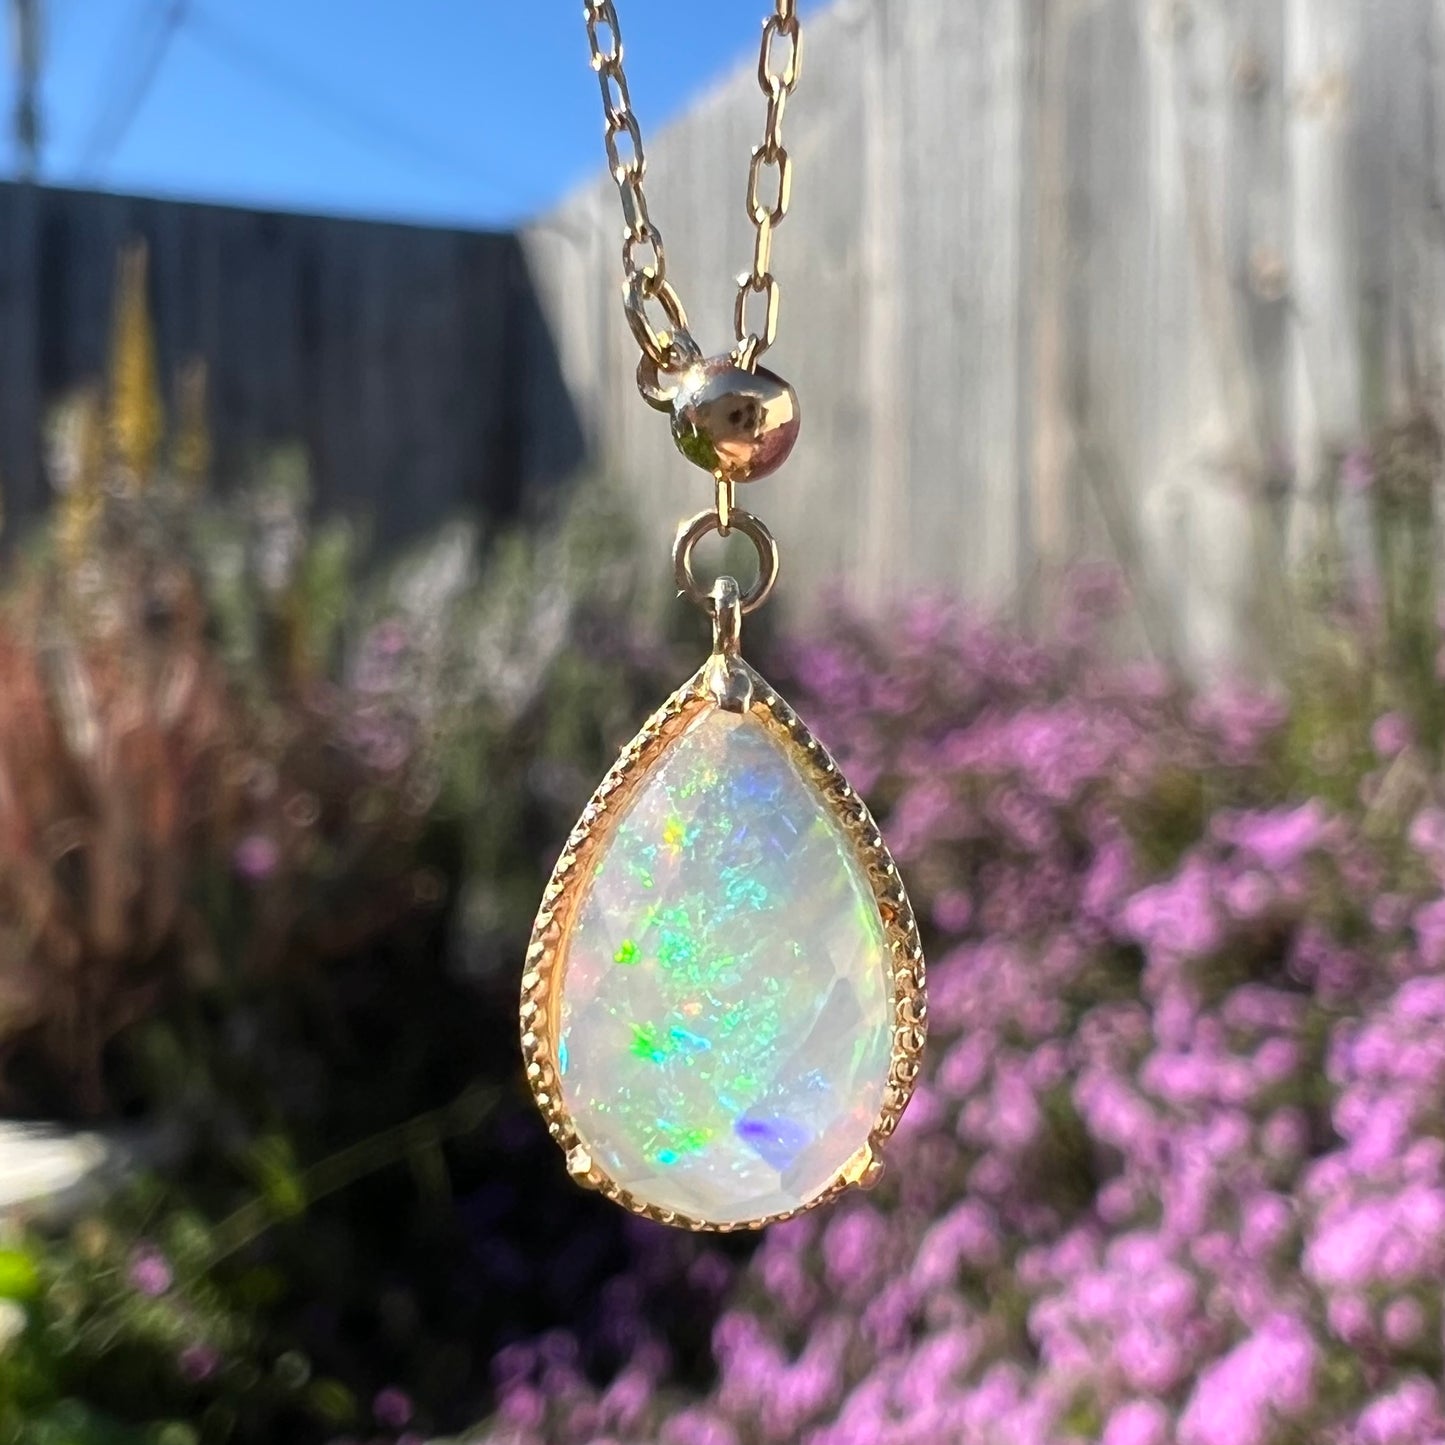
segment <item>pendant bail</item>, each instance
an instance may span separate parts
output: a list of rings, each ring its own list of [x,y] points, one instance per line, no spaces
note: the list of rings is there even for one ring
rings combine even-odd
[[[709,599],[713,625],[713,649],[715,654],[730,657],[739,656],[742,619],[741,593],[737,581],[729,575],[721,575],[714,582]]]
[[[734,713],[746,713],[752,702],[751,674],[741,659],[740,646],[742,619],[744,611],[742,596],[736,578],[722,574],[715,581],[707,600],[713,624],[713,650],[707,667],[707,687],[717,705],[723,710]]]

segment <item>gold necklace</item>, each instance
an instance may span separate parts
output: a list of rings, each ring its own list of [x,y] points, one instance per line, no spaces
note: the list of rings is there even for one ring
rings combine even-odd
[[[762,1227],[878,1180],[881,1144],[897,1127],[918,1076],[926,1029],[924,959],[907,893],[867,808],[793,710],[740,655],[741,618],[767,600],[778,574],[778,547],[764,523],[735,504],[735,486],[766,477],[785,461],[798,435],[799,407],[793,388],[757,363],[776,338],[780,290],[771,269],[772,235],[789,208],[792,166],[780,131],[800,73],[801,31],[794,0],[778,0],[764,27],[758,74],[767,105],[764,139],[749,165],[746,209],[755,229],[752,269],[739,279],[732,351],[706,359],[692,337],[644,196],[645,150],[624,77],[622,37],[613,0],[584,0],[592,64],[602,88],[607,159],[623,203],[624,314],[641,350],[637,385],[648,404],[668,412],[678,450],[714,477],[714,506],[679,524],[673,559],[678,590],[711,616],[714,648],[706,662],[648,721],[600,785],[568,840],[544,894],[525,960],[521,1006],[522,1051],[533,1095],[576,1180],[634,1211],[668,1224],[719,1231]],[[726,575],[705,590],[693,570],[697,542],[736,529],[754,543],[759,577],[746,591]]]

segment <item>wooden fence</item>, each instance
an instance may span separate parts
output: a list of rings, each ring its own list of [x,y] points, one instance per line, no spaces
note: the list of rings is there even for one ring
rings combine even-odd
[[[803,83],[787,113],[787,139],[796,167],[792,209],[773,250],[783,288],[782,337],[770,358],[802,391],[804,432],[794,461],[742,499],[773,523],[784,548],[784,597],[814,606],[832,584],[871,605],[929,586],[998,601],[1079,556],[1118,555],[1132,565],[1157,637],[1197,665],[1238,651],[1255,634],[1273,534],[1308,549],[1345,452],[1396,411],[1436,403],[1442,371],[1442,126],[1445,5],[1428,0],[845,0],[810,27]],[[619,216],[611,184],[599,179],[526,234],[525,242],[591,456],[639,497],[659,557],[678,515],[707,505],[707,483],[672,454],[665,427],[633,394],[635,351],[617,303]],[[747,158],[762,121],[751,64],[649,144],[651,213],[665,232],[671,271],[705,347],[730,341],[731,279],[751,256],[742,198]]]
[[[1396,413],[1438,406],[1445,344],[1444,4],[1420,0],[843,0],[811,24],[804,79],[786,120],[796,171],[792,211],[774,246],[783,292],[782,338],[770,358],[802,391],[804,436],[788,469],[742,496],[773,524],[784,549],[783,607],[808,609],[839,589],[870,607],[929,587],[994,601],[1030,596],[1074,558],[1116,555],[1132,568],[1154,638],[1196,665],[1241,654],[1267,607],[1277,537],[1299,556],[1316,536],[1344,454]],[[134,235],[149,240],[160,355],[168,378],[193,354],[209,362],[216,452],[224,482],[275,441],[307,444],[322,506],[371,512],[384,538],[403,535],[462,505],[504,513],[571,472],[605,472],[639,503],[664,596],[672,525],[708,502],[707,483],[673,454],[664,423],[634,395],[635,352],[617,300],[619,212],[604,178],[513,238],[0,186],[0,482],[11,517],[43,504],[39,435],[47,402],[103,367],[115,254]],[[720,350],[729,338],[732,277],[751,256],[741,192],[762,109],[751,64],[649,142],[651,206],[700,339]]]
[[[169,391],[190,359],[204,359],[209,377],[208,413],[219,481],[234,484],[276,444],[301,442],[309,453],[319,508],[367,516],[384,542],[401,538],[463,507],[504,515],[516,509],[527,489],[548,485],[580,464],[581,438],[518,238],[0,184],[0,481],[11,536],[46,503],[42,435],[47,408],[75,386],[104,377],[118,255],[128,243],[142,238],[150,249],[150,292],[163,384]]]

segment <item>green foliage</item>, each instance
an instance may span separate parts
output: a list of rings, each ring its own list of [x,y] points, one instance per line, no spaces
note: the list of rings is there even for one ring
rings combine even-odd
[[[364,598],[349,680],[390,717],[400,719],[426,750],[435,815],[453,824],[461,854],[461,889],[453,947],[475,961],[499,942],[519,946],[535,906],[539,857],[569,829],[578,804],[596,782],[598,762],[610,758],[673,683],[665,652],[635,637],[631,530],[605,493],[582,491],[555,527],[494,538],[486,548],[471,526],[455,525],[400,559]]]
[[[0,1299],[24,1304],[34,1299],[40,1290],[39,1274],[30,1255],[21,1250],[7,1249],[0,1252]]]
[[[1395,714],[1407,727],[1411,743],[1437,760],[1445,743],[1445,705],[1440,684],[1442,669],[1439,494],[1442,459],[1441,435],[1435,421],[1423,411],[1383,427],[1370,443],[1346,457],[1324,547],[1300,578],[1279,577],[1278,588],[1296,593],[1295,626],[1290,645],[1274,660],[1290,700],[1289,740],[1282,759],[1294,772],[1295,791],[1319,794],[1338,806],[1346,806],[1377,759],[1370,732],[1381,716]]]

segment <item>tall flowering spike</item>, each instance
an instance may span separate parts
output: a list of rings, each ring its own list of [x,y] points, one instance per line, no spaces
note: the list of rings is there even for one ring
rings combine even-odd
[[[155,337],[147,296],[148,252],[144,242],[136,242],[122,252],[118,266],[110,349],[108,434],[116,461],[142,486],[149,480],[164,433],[165,421],[164,408],[158,377]]]
[[[212,458],[212,441],[208,421],[208,368],[204,359],[197,357],[188,361],[181,370],[178,388],[178,412],[173,458],[176,474],[190,492],[197,493],[203,488],[210,469]]]
[[[56,452],[64,454],[58,461],[56,483],[62,491],[56,523],[57,544],[62,562],[69,568],[78,564],[89,551],[101,515],[106,449],[100,390],[92,386],[86,388],[66,404],[57,420]]]

